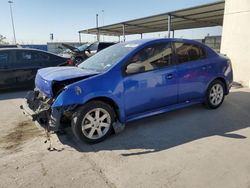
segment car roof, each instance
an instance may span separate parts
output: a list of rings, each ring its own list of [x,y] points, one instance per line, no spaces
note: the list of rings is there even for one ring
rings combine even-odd
[[[116,44],[116,42],[100,42],[96,41],[94,42],[89,42],[89,44],[96,44],[94,43],[103,44]]]
[[[129,44],[133,43],[134,44],[138,44],[140,45],[149,43],[154,42],[176,42],[189,43],[194,44],[203,45],[203,44],[197,41],[189,39],[177,38],[158,38],[154,39],[144,39],[136,40],[125,42],[125,43]]]
[[[59,56],[56,54],[49,52],[37,49],[27,48],[0,48],[0,51],[9,51],[18,50],[33,51],[46,53],[52,55],[54,55],[60,57],[62,56]]]

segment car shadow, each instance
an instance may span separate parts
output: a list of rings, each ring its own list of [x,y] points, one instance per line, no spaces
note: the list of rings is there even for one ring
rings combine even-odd
[[[249,115],[250,107],[250,93],[246,92],[232,92],[225,100],[222,106],[216,110],[207,110],[202,105],[198,105],[152,117],[132,122],[127,124],[125,129],[122,133],[115,135],[100,143],[91,145],[77,141],[73,135],[70,128],[66,130],[66,134],[58,135],[58,137],[62,144],[70,146],[80,152],[91,152],[104,151],[121,150],[123,151],[122,155],[127,156],[138,155],[162,151],[188,143],[200,139],[213,136],[222,136],[228,139],[245,139],[246,136],[238,134],[232,132],[247,128],[250,126],[250,113]]]
[[[14,91],[9,90],[7,91],[1,91],[0,94],[0,100],[16,99],[20,98],[24,98],[29,90],[12,90]]]

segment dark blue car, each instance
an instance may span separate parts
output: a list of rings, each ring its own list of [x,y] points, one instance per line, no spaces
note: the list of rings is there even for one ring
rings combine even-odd
[[[73,132],[78,139],[93,143],[98,142],[104,139],[114,131],[118,132],[123,129],[124,125],[128,122],[138,119],[201,103],[211,109],[216,109],[223,103],[224,96],[228,94],[233,81],[233,75],[230,59],[217,53],[208,47],[195,41],[180,39],[155,39],[153,40],[140,40],[116,44],[104,50],[83,62],[77,67],[56,67],[41,69],[37,73],[35,82],[36,86],[35,90],[27,95],[27,101],[22,108],[38,122],[47,126],[49,130],[57,131],[62,129],[61,123],[66,120],[70,120]]]

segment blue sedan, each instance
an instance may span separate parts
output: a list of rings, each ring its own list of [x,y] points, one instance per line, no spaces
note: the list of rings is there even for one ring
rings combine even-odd
[[[224,97],[228,94],[233,81],[233,77],[232,68],[230,60],[226,57],[217,53],[210,48],[198,42],[192,40],[176,39],[152,39],[150,40],[140,40],[117,44],[105,49],[82,63],[77,67],[55,67],[40,69],[37,74],[35,82],[36,86],[35,90],[31,92],[27,95],[26,103],[21,107],[31,117],[48,128],[48,130],[55,131],[62,129],[61,122],[70,120],[72,129],[75,136],[80,140],[92,143],[100,142],[112,133],[121,131],[126,123],[135,120],[162,113],[182,108],[199,103],[203,103],[207,108],[216,109],[223,103]]]

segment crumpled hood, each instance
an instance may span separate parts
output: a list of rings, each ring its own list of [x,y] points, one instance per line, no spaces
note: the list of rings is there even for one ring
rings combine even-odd
[[[48,68],[39,69],[36,75],[40,75],[44,80],[51,81],[55,80],[57,81],[61,81],[69,79],[74,78],[91,75],[94,75],[98,73],[99,72],[92,71],[94,70],[89,70],[83,69],[76,67],[50,67]]]
[[[53,81],[62,81],[80,77],[95,75],[99,73],[91,70],[88,70],[75,67],[51,67],[47,68],[39,69],[37,73],[35,81],[36,87],[37,88],[47,96],[50,97],[53,97],[52,88]]]

